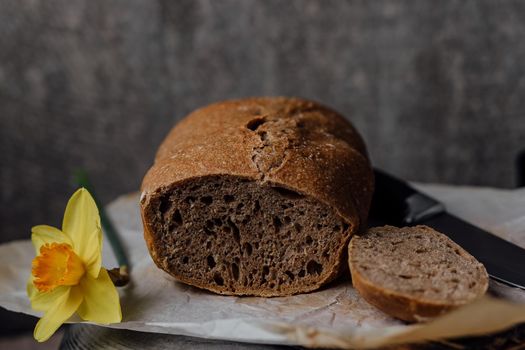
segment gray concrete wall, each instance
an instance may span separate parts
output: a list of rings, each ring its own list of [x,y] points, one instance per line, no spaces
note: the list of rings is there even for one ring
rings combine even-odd
[[[71,174],[77,167],[87,169],[104,202],[137,189],[159,143],[172,125],[192,109],[222,99],[256,95],[295,95],[316,99],[339,110],[355,123],[366,139],[374,164],[410,180],[511,187],[515,184],[513,162],[517,151],[525,146],[525,1],[291,1],[215,0],[181,1],[155,0],[1,0],[0,7],[0,241],[29,236],[30,226],[42,223],[59,225],[67,197],[72,193]]]

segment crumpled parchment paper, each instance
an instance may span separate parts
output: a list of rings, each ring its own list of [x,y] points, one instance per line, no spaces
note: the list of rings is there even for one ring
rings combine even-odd
[[[348,280],[336,282],[317,292],[289,297],[269,298],[219,296],[179,283],[155,266],[150,258],[144,243],[138,206],[139,194],[131,194],[119,198],[109,206],[109,212],[121,234],[132,263],[132,282],[127,287],[119,289],[123,313],[123,322],[108,327],[134,330],[257,343],[300,345],[313,347],[366,348],[393,344],[490,333],[525,321],[525,291],[510,287],[491,281],[490,295],[474,303],[425,324],[408,325],[387,316],[365,302],[356,292]],[[434,185],[415,185],[444,203],[449,211],[520,246],[525,247],[525,190],[502,190]],[[40,316],[30,308],[25,289],[34,252],[29,240],[8,243],[0,246],[0,306],[13,311]],[[117,267],[109,245],[104,243],[104,267]],[[69,322],[82,322],[77,317]]]

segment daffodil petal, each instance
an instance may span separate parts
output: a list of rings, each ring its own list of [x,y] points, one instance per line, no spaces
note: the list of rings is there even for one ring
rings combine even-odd
[[[43,225],[33,226],[32,231],[31,239],[37,255],[38,255],[40,251],[40,247],[45,244],[54,242],[72,244],[72,242],[68,235],[64,234],[63,232],[56,228],[51,226]]]
[[[70,290],[70,286],[60,286],[50,291],[46,292],[40,292],[34,285],[31,277],[27,284],[27,293],[31,303],[31,307],[35,310],[44,312],[49,310],[52,306],[54,302],[60,298]]]
[[[82,188],[74,192],[67,205],[64,216],[62,229],[64,233],[70,237],[73,243],[73,247],[78,256],[84,260],[85,256],[85,252],[88,248],[88,244],[90,240],[91,235],[101,231],[100,220],[98,209],[94,200],[87,190]]]
[[[34,337],[37,341],[42,342],[50,338],[55,332],[77,309],[82,302],[82,293],[79,287],[73,287],[68,289],[68,291],[55,300],[51,306],[37,324],[34,331]]]
[[[109,276],[107,271],[101,267],[98,278],[94,278],[88,274],[83,279],[80,284],[84,297],[84,299],[77,311],[79,315],[82,319],[102,324],[117,323],[121,321],[122,317],[119,297],[118,293]]]
[[[89,237],[89,240],[84,250],[83,260],[87,271],[92,277],[97,278],[99,273],[101,269],[102,257],[102,249],[101,245],[102,241],[102,234],[100,230],[96,230],[99,232],[92,233]]]

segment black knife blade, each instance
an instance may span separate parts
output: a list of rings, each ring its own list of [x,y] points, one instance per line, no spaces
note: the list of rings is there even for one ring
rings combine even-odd
[[[402,180],[396,178],[382,171],[375,169],[375,176],[376,186],[369,221],[370,227],[383,225],[408,226],[421,224],[429,226],[445,234],[481,262],[486,268],[491,278],[515,287],[525,289],[525,250],[513,244],[475,226],[447,212],[442,204],[434,199],[418,191]]]

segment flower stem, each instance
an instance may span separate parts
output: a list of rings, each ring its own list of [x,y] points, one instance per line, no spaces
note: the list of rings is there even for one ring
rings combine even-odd
[[[129,260],[123,247],[122,242],[115,227],[111,221],[104,208],[96,195],[85,171],[80,170],[75,173],[75,181],[78,186],[86,188],[90,193],[94,200],[98,208],[102,226],[110,244],[117,261],[119,265],[119,269],[113,269],[114,271],[113,275],[120,274],[120,279],[116,278],[120,281],[127,281],[122,284],[122,282],[118,282],[122,285],[126,284],[129,279],[128,272],[130,268]]]
[[[126,266],[122,266],[119,268],[115,268],[107,270],[110,278],[115,286],[118,287],[124,286],[128,284],[130,278],[129,275],[128,267]]]

